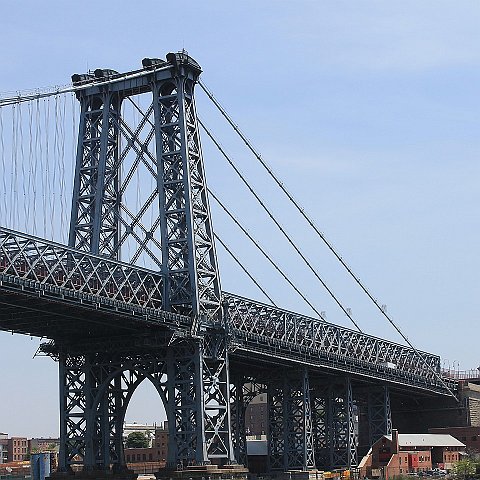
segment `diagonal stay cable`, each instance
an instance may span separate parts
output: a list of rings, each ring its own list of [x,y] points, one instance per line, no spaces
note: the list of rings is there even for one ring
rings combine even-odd
[[[333,245],[325,236],[306,212],[304,208],[300,205],[268,164],[255,149],[252,144],[211,92],[200,79],[199,84],[207,96],[238,135],[274,181],[287,197],[314,231],[345,269],[355,282],[373,303],[380,312],[415,353],[421,359],[425,365],[444,386],[453,397],[458,400],[456,396],[448,386],[441,376],[426,360],[422,354],[395,323],[382,306],[342,257],[336,250]]]
[[[224,157],[247,188],[267,214],[272,221],[280,231],[316,278],[321,284],[335,302],[357,329],[361,333],[363,333],[361,329],[348,310],[340,301],[333,291],[321,277],[306,256],[293,240],[289,234],[279,222],[265,203],[251,186],[245,177],[235,164],[227,154],[224,149],[218,141],[213,135],[199,117],[198,119],[199,123],[217,148]]]
[[[215,237],[231,257],[251,280],[263,294],[271,303],[273,306],[278,307],[274,301],[260,284],[245,267],[224,241],[215,233],[214,234]]]
[[[214,199],[218,204],[227,214],[232,220],[263,255],[297,293],[318,316],[320,319],[324,320],[323,316],[307,298],[298,288],[288,277],[283,271],[274,261],[271,257],[243,226],[238,220],[217,197],[209,187],[208,192]]]

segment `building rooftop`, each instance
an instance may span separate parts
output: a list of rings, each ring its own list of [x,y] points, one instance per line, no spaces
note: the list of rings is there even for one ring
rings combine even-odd
[[[452,436],[447,434],[402,434],[398,433],[398,439],[399,447],[465,447],[465,444],[464,444]],[[392,440],[392,435],[384,435],[387,439]]]

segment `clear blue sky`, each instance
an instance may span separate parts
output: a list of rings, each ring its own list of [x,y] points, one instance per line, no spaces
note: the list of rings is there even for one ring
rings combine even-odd
[[[184,48],[203,66],[203,78],[338,249],[418,348],[440,354],[448,366],[459,364],[461,369],[476,368],[480,363],[478,352],[480,297],[478,276],[480,235],[479,207],[480,7],[477,1],[340,1],[252,1],[115,2],[3,1],[0,35],[0,92],[67,83],[71,74],[102,67],[125,71],[138,68],[144,56],[160,56]],[[13,435],[58,435],[57,366],[48,358],[32,359],[39,340],[1,333],[0,338],[0,430]],[[400,341],[272,187],[206,100],[197,91],[199,111],[243,169],[253,175],[255,186],[265,193],[285,224],[366,332]],[[349,324],[301,265],[259,211],[254,208],[218,156],[204,138],[207,174],[209,183],[266,245],[332,323]],[[212,209],[216,230],[230,243],[284,307],[310,314],[309,310],[251,250],[216,208]],[[162,420],[161,404],[147,385],[134,398],[126,418],[140,422]],[[261,298],[219,249],[223,289]]]

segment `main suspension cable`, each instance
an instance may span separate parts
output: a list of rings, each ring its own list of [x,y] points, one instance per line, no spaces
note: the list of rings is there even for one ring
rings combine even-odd
[[[219,242],[231,257],[256,286],[271,303],[273,306],[278,307],[274,301],[260,284],[245,267],[238,258],[220,237],[214,232],[214,236]]]
[[[306,256],[293,240],[265,203],[251,186],[245,177],[235,164],[227,154],[224,149],[218,141],[213,135],[199,117],[198,119],[199,123],[217,148],[230,165],[235,172],[269,217],[279,230],[312,273],[325,289],[335,302],[350,320],[360,333],[363,332],[357,323],[352,317],[351,313],[343,305],[335,294],[321,277]]]
[[[199,84],[208,97],[223,116],[274,181],[283,192],[305,220],[345,269],[376,307],[402,338],[422,360],[427,367],[444,386],[449,393],[455,398],[458,399],[439,374],[428,363],[422,354],[412,343],[387,313],[385,309],[370,292],[360,279],[336,250],[333,245],[326,237],[317,226],[313,220],[293,196],[268,164],[262,157],[238,126],[202,81],[199,79]]]
[[[323,316],[308,299],[299,289],[288,277],[278,265],[274,261],[271,257],[243,226],[231,212],[227,208],[211,190],[212,189],[208,188],[208,192],[214,199],[217,203],[227,214],[232,220],[241,230],[244,234],[255,246],[288,283],[307,304],[318,316],[322,320],[324,320]]]

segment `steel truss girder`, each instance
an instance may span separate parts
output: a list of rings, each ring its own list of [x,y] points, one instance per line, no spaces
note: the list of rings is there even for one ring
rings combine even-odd
[[[357,466],[357,458],[354,425],[354,406],[350,379],[346,378],[343,384],[314,385],[313,415],[314,447],[317,466],[325,468],[352,467]]]
[[[307,369],[293,372],[287,372],[275,381],[269,382],[267,397],[269,417],[268,455],[270,464],[269,470],[306,470],[315,468],[311,401],[310,394],[309,378]]]
[[[225,300],[226,323],[232,338],[229,348],[277,358],[289,362],[302,362],[316,368],[326,368],[443,394],[448,393],[445,386],[432,372],[439,370],[440,360],[438,356],[422,353],[430,368],[409,348],[314,319],[269,306],[227,293],[223,293]],[[163,292],[166,288],[162,275],[146,269],[98,256],[0,227],[0,280],[4,289],[16,290],[37,300],[40,295],[73,308],[77,305],[81,308],[92,308],[117,315],[135,315],[135,321],[149,324],[161,314],[172,324],[189,323],[195,333],[201,320],[197,317],[192,325],[191,317],[165,312]],[[9,312],[7,319],[0,319],[2,329],[14,329],[18,323]],[[32,332],[22,322],[21,332]],[[51,329],[40,335],[49,337]],[[455,389],[454,382],[449,382],[449,387]],[[391,368],[393,362],[397,367]]]
[[[133,268],[128,264],[67,247],[62,245],[3,228],[0,228],[0,274],[19,280],[34,282],[38,291],[44,287],[60,295],[72,292],[88,296],[92,300],[97,299],[99,303],[106,299],[132,306],[147,308],[162,308],[163,279],[161,275],[149,270],[138,267]]]
[[[154,350],[118,353],[111,352],[80,354],[68,354],[61,347],[58,355],[60,377],[61,433],[60,470],[67,471],[75,464],[82,465],[85,470],[107,469],[122,470],[125,465],[122,440],[123,424],[128,403],[139,384],[147,378],[153,383],[164,403],[169,423],[168,465],[172,466],[208,463],[212,461],[227,463],[234,462],[231,440],[228,363],[224,333],[210,332],[201,338],[177,341]]]
[[[229,325],[233,334],[236,347],[247,351],[268,354],[274,350],[276,356],[282,356],[287,360],[293,360],[301,357],[307,364],[339,370],[353,374],[371,377],[429,390],[446,391],[445,386],[435,374],[440,372],[440,357],[420,351],[425,361],[411,348],[309,317],[304,316],[224,292],[223,297],[228,309]]]
[[[368,391],[368,395],[367,399],[368,405],[369,444],[372,445],[384,435],[388,435],[392,433],[392,423],[389,388],[386,386],[382,386],[378,387],[370,387]]]
[[[146,70],[139,80],[138,88],[132,88],[131,79],[119,80],[99,86],[90,86],[77,90],[77,96],[81,104],[81,113],[69,245],[78,249],[116,259],[120,258],[122,248],[130,239],[136,246],[136,251],[130,260],[133,265],[144,252],[158,266],[164,277],[163,309],[192,316],[202,315],[219,320],[221,312],[220,285],[199,133],[194,97],[194,87],[200,73],[198,65],[185,54],[169,55],[170,67],[157,70]],[[136,212],[124,202],[125,192],[140,166],[155,180],[155,188]],[[141,117],[137,125],[129,126],[121,114],[120,106],[127,99],[134,104]],[[144,113],[130,97],[139,93],[151,95],[152,103]],[[136,158],[123,177],[119,174],[129,153],[133,152]],[[158,215],[146,226],[146,213],[154,204],[158,206]]]

